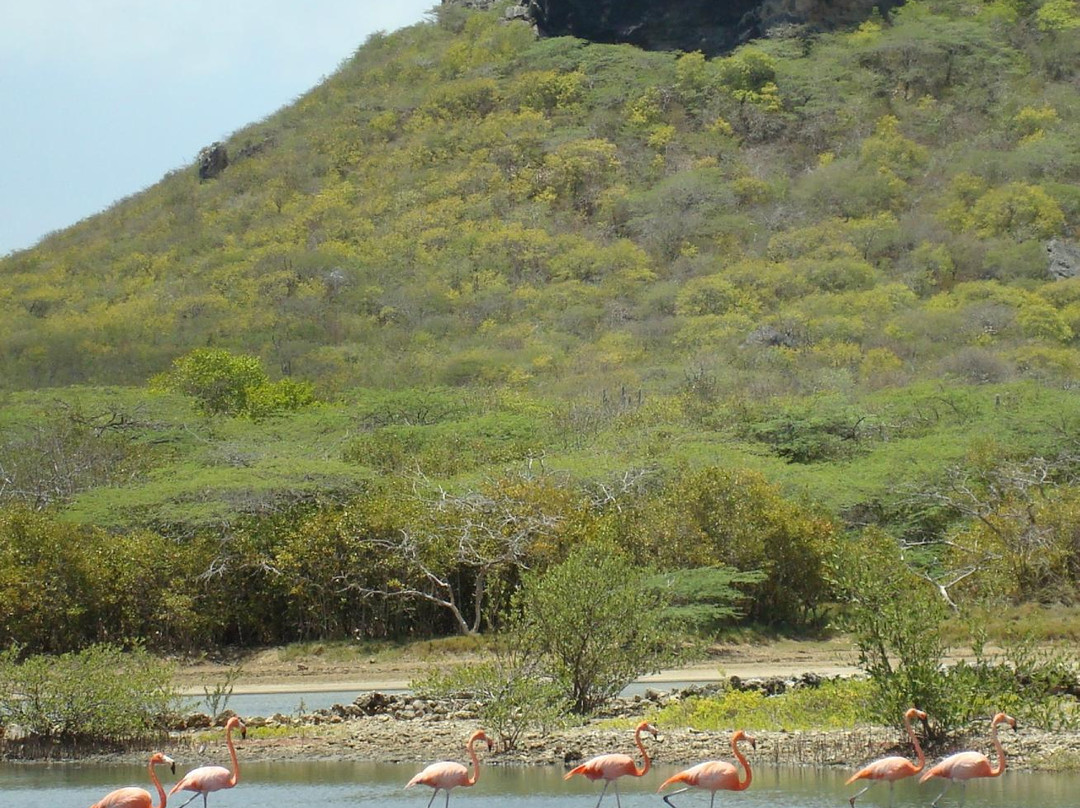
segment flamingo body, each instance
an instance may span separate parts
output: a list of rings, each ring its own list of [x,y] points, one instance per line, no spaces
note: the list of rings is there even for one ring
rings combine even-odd
[[[917,774],[922,771],[922,767],[903,757],[897,756],[890,756],[875,761],[869,764],[848,779],[845,784],[849,785],[861,779],[881,781],[895,781]]]
[[[135,787],[125,787],[113,791],[91,806],[91,808],[154,808],[151,794],[143,788]],[[154,765],[166,763],[170,764],[175,772],[175,764],[172,759],[161,753],[155,753],[150,757],[149,768],[150,778],[158,793],[160,802],[158,808],[166,808],[166,796],[163,788],[154,771]]]
[[[866,791],[874,781],[889,781],[890,792],[889,803],[891,807],[893,795],[893,786],[896,781],[915,775],[922,771],[925,765],[925,758],[917,737],[911,726],[912,719],[917,718],[924,721],[928,718],[926,713],[916,708],[910,708],[904,713],[903,720],[905,729],[914,747],[917,760],[913,762],[901,756],[889,756],[872,762],[846,780],[846,786],[863,779],[872,781],[849,799],[850,805],[854,808],[856,799]]]
[[[643,758],[643,765],[639,769],[632,757],[618,753],[596,756],[579,765],[565,774],[563,779],[567,780],[576,775],[582,775],[591,781],[604,780],[605,784],[597,803],[598,807],[605,796],[608,786],[615,782],[615,792],[617,804],[621,804],[619,797],[617,779],[624,776],[642,777],[650,770],[651,761],[641,739],[642,732],[650,732],[654,737],[658,735],[657,729],[647,722],[641,722],[635,729],[635,742]]]
[[[172,794],[182,790],[203,793],[208,793],[235,786],[236,782],[231,771],[221,766],[204,766],[192,770],[173,786],[170,792]]]
[[[710,806],[714,803],[717,790],[740,791],[748,788],[752,780],[752,773],[748,761],[738,748],[738,742],[746,740],[756,749],[756,740],[739,729],[732,735],[731,746],[734,755],[745,771],[745,779],[740,780],[738,767],[726,761],[706,761],[673,775],[662,783],[658,790],[662,792],[668,785],[683,784],[684,788],[664,797],[664,801],[674,808],[671,798],[691,788],[697,788],[711,792]]]
[[[951,755],[934,766],[921,778],[922,782],[935,777],[956,781],[964,781],[976,778],[997,776],[1001,771],[995,772],[986,755],[972,751],[966,751]]]
[[[624,754],[615,753],[602,755],[594,757],[574,768],[565,775],[564,780],[576,775],[581,775],[592,781],[602,780],[611,781],[623,776],[638,776],[638,770],[633,758]]]
[[[234,787],[239,779],[239,764],[231,735],[233,728],[240,726],[242,737],[246,737],[246,727],[238,717],[234,716],[227,721],[225,729],[227,746],[233,767],[232,771],[221,766],[203,766],[192,770],[173,786],[169,793],[171,795],[179,791],[187,791],[194,792],[188,800],[181,804],[180,808],[185,806],[201,794],[203,798],[203,805],[206,806],[208,794],[220,790]]]
[[[404,788],[408,788],[417,785],[426,785],[434,788],[449,790],[455,787],[473,785],[470,781],[468,769],[463,765],[456,762],[444,761],[431,764],[412,778]]]
[[[450,792],[453,788],[474,786],[479,777],[479,762],[474,747],[475,742],[479,740],[486,742],[489,752],[493,747],[492,742],[481,729],[471,735],[466,745],[473,767],[473,773],[470,777],[468,767],[456,762],[444,761],[432,763],[408,781],[405,787],[407,789],[415,785],[425,785],[434,789],[428,804],[430,808],[439,790],[446,791],[445,804],[448,808]]]
[[[944,759],[930,769],[920,779],[921,783],[933,778],[941,778],[947,781],[944,789],[930,804],[935,807],[954,782],[959,782],[965,790],[967,781],[976,778],[997,777],[1004,773],[1006,766],[1006,756],[997,734],[997,724],[1008,723],[1012,729],[1016,731],[1016,720],[1004,713],[998,713],[991,721],[991,737],[998,756],[998,766],[994,769],[986,755],[973,751],[967,751],[956,753]]]
[[[678,773],[669,778],[660,786],[661,790],[667,786],[679,783],[692,787],[710,791],[725,790],[739,790],[739,778],[737,768],[729,762],[723,761],[705,761]]]
[[[91,806],[91,808],[153,808],[152,798],[149,792],[142,788],[134,787],[127,787],[115,790]]]

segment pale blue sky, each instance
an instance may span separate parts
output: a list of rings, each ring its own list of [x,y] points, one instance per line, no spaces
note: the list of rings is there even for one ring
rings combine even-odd
[[[440,0],[67,0],[0,0],[0,255],[31,246],[48,232],[66,227],[159,180],[167,172],[190,163],[203,146],[283,107],[329,74],[376,30],[390,31],[420,21]]]

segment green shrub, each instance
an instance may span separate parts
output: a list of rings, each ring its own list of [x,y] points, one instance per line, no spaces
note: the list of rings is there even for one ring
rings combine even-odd
[[[223,349],[197,349],[174,361],[172,370],[155,380],[155,384],[167,389],[183,393],[194,398],[198,409],[209,416],[217,414],[261,418],[277,412],[297,410],[314,402],[314,393],[311,384],[286,378],[275,382],[270,382],[259,357],[243,354],[235,355]]]
[[[543,656],[519,634],[510,633],[496,639],[491,660],[445,668],[433,668],[424,678],[410,683],[413,690],[439,698],[467,694],[479,703],[479,717],[482,724],[495,732],[504,751],[515,749],[523,733],[534,730],[547,731],[565,724],[569,706],[565,693],[545,671]]]
[[[860,450],[860,439],[864,437],[866,430],[865,415],[838,401],[823,396],[786,405],[772,406],[769,412],[763,412],[761,418],[750,425],[748,430],[750,437],[770,445],[777,454],[792,463],[811,463],[849,457]]]
[[[870,677],[871,691],[867,704],[867,718],[884,725],[897,724],[902,713],[912,705],[929,713],[929,738],[939,743],[975,720],[1003,710],[1046,729],[1074,729],[1080,725],[1080,708],[1075,699],[1059,695],[1077,684],[1078,669],[1076,655],[1038,647],[1032,640],[1022,638],[1006,643],[1006,653],[996,656],[985,654],[980,630],[972,631],[974,659],[947,666],[944,633],[945,603],[931,584],[920,576],[901,557],[893,539],[877,531],[865,531],[861,539],[846,546],[838,569],[841,589],[845,602],[844,624],[853,632],[859,654],[859,664]]]
[[[515,605],[521,610],[518,628],[526,644],[543,651],[547,671],[577,714],[588,714],[617,694],[638,676],[658,670],[675,659],[678,638],[665,631],[662,594],[646,585],[645,571],[635,567],[613,546],[600,542],[578,546],[565,561],[549,569],[545,574],[527,574]]]
[[[147,740],[163,732],[162,717],[177,708],[178,696],[171,686],[172,666],[153,657],[141,648],[127,653],[114,646],[96,645],[79,652],[53,656],[37,655],[20,660],[17,647],[0,654],[0,729],[17,725],[32,738],[68,744],[112,745]]]

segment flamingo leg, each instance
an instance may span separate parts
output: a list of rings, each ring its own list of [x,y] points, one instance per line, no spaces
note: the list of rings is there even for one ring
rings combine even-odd
[[[601,802],[606,792],[607,787],[611,782],[606,780],[600,796],[596,805],[596,808],[599,808]]]
[[[437,786],[433,791],[430,799],[428,805],[427,803],[427,808],[431,808],[432,803],[433,803],[439,789]]]
[[[179,808],[183,808],[191,802],[197,797],[198,797],[200,792],[195,791],[190,798],[180,805]]]
[[[870,788],[873,783],[870,783],[865,786],[850,798],[849,801],[851,808],[854,808],[856,799],[864,793]]]
[[[689,790],[689,786],[677,790],[668,794],[663,797],[663,801],[667,803],[671,808],[677,808],[671,801],[671,797],[681,794]],[[715,796],[715,792],[713,792],[713,796]]]
[[[931,804],[932,808],[937,808],[938,803],[941,798],[945,795],[949,788],[952,784],[952,780],[947,780],[945,787],[939,795],[933,800]]]
[[[895,781],[889,781],[889,797],[888,808],[892,808],[893,805]]]
[[[205,791],[202,793],[203,799],[204,808],[207,808],[207,803],[208,793],[210,792]]]
[[[450,791],[448,788],[446,791],[445,806],[445,808],[448,808],[449,802]]]
[[[966,780],[961,783],[962,788],[960,806],[960,808],[963,808],[966,798]]]
[[[621,803],[619,793],[618,785],[618,781],[614,781],[614,788],[617,804],[617,808],[621,808]]]

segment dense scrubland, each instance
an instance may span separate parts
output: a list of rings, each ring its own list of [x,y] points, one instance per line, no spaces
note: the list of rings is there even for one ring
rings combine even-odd
[[[0,666],[11,677],[28,654],[74,652],[98,643],[172,653],[310,639],[401,638],[459,633],[521,638],[549,619],[544,590],[565,579],[568,594],[628,591],[579,577],[609,557],[644,600],[624,599],[661,621],[640,635],[646,667],[741,624],[793,632],[852,630],[877,685],[874,717],[892,720],[914,699],[950,730],[993,699],[1022,699],[1024,681],[1061,694],[1069,661],[1018,642],[1019,656],[947,673],[940,665],[947,616],[952,639],[967,617],[1032,604],[1073,604],[1080,579],[1080,280],[1048,275],[1047,242],[1076,240],[1080,218],[1080,14],[1074,2],[914,2],[844,33],[785,32],[715,58],[535,37],[527,25],[444,5],[426,23],[368,40],[331,78],[276,114],[228,138],[229,166],[207,181],[188,168],[0,264],[0,642],[14,646]],[[585,712],[603,695],[557,673],[558,648],[547,648],[537,688],[558,680],[574,708]],[[508,639],[495,678],[533,663]],[[1075,707],[1039,705],[1039,711],[1075,720]]]

